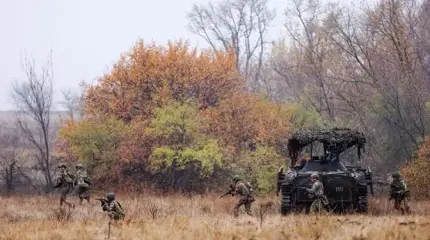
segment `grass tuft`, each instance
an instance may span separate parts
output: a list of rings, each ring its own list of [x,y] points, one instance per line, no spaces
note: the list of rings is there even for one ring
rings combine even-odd
[[[370,215],[331,215],[327,214],[315,215],[306,215],[298,214],[282,217],[279,213],[279,199],[259,198],[253,205],[254,217],[248,216],[242,210],[240,218],[234,218],[232,212],[236,199],[213,196],[187,198],[175,195],[164,197],[146,195],[133,197],[121,196],[117,197],[125,209],[127,215],[125,221],[116,223],[108,224],[108,217],[97,202],[77,206],[73,209],[58,207],[58,199],[49,197],[31,197],[27,198],[17,197],[0,198],[0,235],[2,239],[106,239],[108,235],[110,239],[343,239],[363,240],[368,239],[427,239],[430,234],[430,202],[424,201],[411,203],[413,214],[408,216],[403,216],[393,210],[392,203],[384,199],[371,199],[369,206]],[[75,197],[70,201],[77,202]]]

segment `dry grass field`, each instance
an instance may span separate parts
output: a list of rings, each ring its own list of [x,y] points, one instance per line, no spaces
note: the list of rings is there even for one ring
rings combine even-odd
[[[62,210],[57,206],[58,200],[57,196],[49,197],[0,197],[0,239],[109,239],[156,239],[334,239],[430,239],[430,203],[423,202],[412,203],[413,215],[409,216],[402,216],[393,212],[385,199],[372,201],[370,214],[366,216],[362,215],[346,215],[342,216],[330,215],[313,216],[309,215],[294,215],[281,217],[278,212],[278,206],[266,213],[262,223],[258,209],[260,204],[271,200],[259,198],[253,206],[256,216],[252,217],[243,214],[237,219],[233,218],[231,212],[234,202],[234,198],[228,197],[221,199],[217,196],[185,198],[178,196],[161,197],[149,196],[133,197],[120,195],[116,196],[126,210],[127,216],[124,222],[110,225],[106,215],[102,212],[98,201],[92,201],[91,204],[77,205],[73,211]],[[76,198],[70,198],[75,203],[79,202]]]

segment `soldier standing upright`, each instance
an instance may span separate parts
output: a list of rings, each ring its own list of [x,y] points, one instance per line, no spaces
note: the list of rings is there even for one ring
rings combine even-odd
[[[74,208],[74,204],[71,203],[66,200],[67,196],[72,190],[73,188],[74,176],[68,172],[67,167],[65,163],[62,163],[58,165],[59,171],[60,169],[60,174],[57,180],[57,184],[53,187],[56,188],[60,188],[61,192],[60,199],[60,208],[64,203],[67,205]]]
[[[240,206],[245,205],[245,210],[248,215],[252,216],[251,207],[252,202],[256,201],[255,200],[253,196],[253,189],[251,185],[247,182],[241,180],[239,176],[235,176],[233,177],[234,185],[234,191],[233,195],[240,195],[240,197],[239,201],[235,204],[234,211],[234,216],[238,218],[239,212],[239,210]]]
[[[390,187],[390,200],[395,199],[394,206],[396,210],[400,210],[403,215],[405,212],[410,215],[410,208],[408,202],[408,198],[410,193],[405,182],[402,178],[400,174],[401,173],[396,172],[392,174],[392,176],[393,180]],[[404,209],[401,205],[403,201]]]
[[[76,175],[75,182],[77,189],[78,194],[80,201],[81,205],[84,199],[89,203],[90,201],[89,189],[90,185],[91,184],[90,179],[82,164],[77,164],[76,167]]]
[[[311,188],[306,188],[306,192],[310,193],[310,197],[314,200],[313,201],[310,208],[310,212],[312,213],[317,212],[321,212],[322,209],[323,211],[324,206],[328,204],[328,200],[324,194],[324,187],[321,181],[319,181],[319,177],[317,173],[312,173],[310,177],[312,184]]]

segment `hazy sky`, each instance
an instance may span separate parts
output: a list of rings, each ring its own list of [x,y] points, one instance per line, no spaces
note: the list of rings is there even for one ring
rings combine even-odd
[[[187,39],[194,45],[201,47],[207,47],[205,42],[188,31],[186,14],[192,7],[193,3],[206,3],[210,0],[85,0],[0,0],[0,81],[2,85],[0,89],[0,110],[8,110],[13,109],[10,95],[13,79],[24,80],[20,62],[23,55],[31,56],[39,66],[43,63],[51,49],[54,66],[54,83],[55,101],[61,100],[60,90],[70,87],[78,90],[78,83],[82,81],[91,82],[111,67],[112,63],[118,60],[120,53],[129,50],[139,37],[147,41],[153,40],[160,44],[165,44],[168,40]],[[277,16],[270,34],[273,39],[279,37],[284,19],[283,12],[286,6],[286,0],[271,0],[269,4],[277,9]],[[216,2],[221,0],[212,0]]]

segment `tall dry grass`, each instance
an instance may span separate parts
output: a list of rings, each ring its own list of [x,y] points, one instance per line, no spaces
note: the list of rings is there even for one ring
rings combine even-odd
[[[180,196],[159,197],[151,196],[141,196],[131,197],[118,195],[117,197],[125,209],[127,216],[124,222],[111,225],[110,230],[110,239],[343,239],[430,239],[430,202],[416,202],[411,203],[414,214],[409,216],[402,216],[393,211],[392,207],[386,199],[371,199],[370,215],[346,215],[342,216],[328,215],[313,216],[309,215],[293,215],[282,217],[278,212],[279,204],[277,199],[259,198],[253,206],[255,217],[243,215],[236,219],[232,215],[235,198],[220,198],[216,196],[185,198]],[[98,202],[94,201],[89,205],[85,204],[70,211],[66,208],[61,210],[57,205],[59,199],[51,197],[14,197],[0,198],[0,239],[107,239],[109,228],[107,215],[102,211]],[[262,219],[259,204],[274,200],[274,208],[266,210]],[[70,199],[76,203],[77,199]]]

